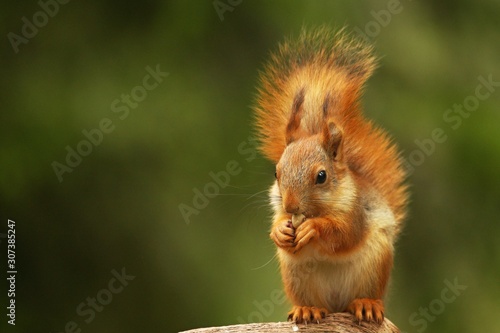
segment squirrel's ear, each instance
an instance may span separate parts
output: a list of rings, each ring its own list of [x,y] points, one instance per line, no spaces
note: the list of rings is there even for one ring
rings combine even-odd
[[[301,134],[300,128],[301,116],[303,107],[304,97],[304,89],[301,89],[294,99],[292,106],[291,114],[290,119],[286,128],[286,145],[288,145],[292,142],[299,138]]]
[[[334,160],[339,161],[342,159],[342,131],[336,126],[334,122],[329,122],[324,126],[323,133],[323,144],[325,149]]]

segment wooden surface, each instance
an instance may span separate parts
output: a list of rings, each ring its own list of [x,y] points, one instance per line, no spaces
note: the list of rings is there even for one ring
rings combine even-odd
[[[291,332],[311,332],[360,333],[400,333],[399,329],[391,322],[387,319],[381,324],[361,322],[359,325],[351,314],[345,313],[336,313],[328,315],[320,324],[302,324],[296,325],[291,322],[282,322],[258,323],[226,326],[216,327],[195,329],[183,332],[186,333],[213,333],[262,332],[278,333]]]

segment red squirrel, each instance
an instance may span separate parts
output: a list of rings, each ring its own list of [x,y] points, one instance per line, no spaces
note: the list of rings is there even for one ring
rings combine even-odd
[[[357,320],[382,322],[384,318],[384,298],[393,263],[394,245],[406,213],[407,191],[402,160],[396,147],[386,133],[364,117],[361,111],[359,101],[363,86],[376,66],[373,48],[345,31],[334,31],[326,27],[303,29],[298,38],[284,40],[260,74],[260,84],[254,109],[261,152],[276,165],[276,180],[270,190],[270,200],[274,215],[270,235],[276,246],[285,291],[293,306],[287,318],[297,323],[318,322],[329,312],[351,312]]]

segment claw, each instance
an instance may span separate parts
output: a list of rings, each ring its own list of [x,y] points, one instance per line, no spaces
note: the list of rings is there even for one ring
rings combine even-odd
[[[289,322],[291,319],[296,323],[302,323],[306,324],[313,323],[320,323],[323,318],[325,318],[326,314],[328,310],[321,308],[305,306],[294,306],[288,314],[288,318]]]
[[[374,321],[378,323],[382,323],[384,319],[384,307],[381,299],[375,299],[364,298],[353,300],[346,310],[354,315],[359,325],[363,320],[369,322]]]

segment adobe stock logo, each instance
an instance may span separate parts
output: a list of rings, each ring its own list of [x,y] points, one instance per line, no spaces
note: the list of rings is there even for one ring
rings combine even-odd
[[[19,45],[28,43],[30,39],[34,38],[38,33],[40,28],[45,27],[48,23],[50,18],[55,17],[58,13],[61,5],[67,4],[70,0],[46,0],[48,1],[39,0],[38,4],[42,10],[36,12],[32,15],[31,22],[25,15],[21,19],[23,25],[21,29],[21,36],[11,31],[6,35],[16,55],[19,51]]]
[[[111,133],[115,130],[117,122],[107,117],[103,117],[98,123],[97,128],[87,129],[83,129],[81,132],[84,138],[73,146],[68,145],[65,147],[66,153],[65,164],[54,160],[51,165],[56,176],[59,182],[63,182],[63,176],[67,173],[72,173],[74,169],[80,165],[85,157],[89,156],[94,150],[94,148],[99,146],[103,142],[105,135]],[[161,71],[159,63],[154,70],[150,65],[145,67],[146,74],[143,78],[140,84],[132,88],[129,93],[123,93],[120,97],[113,100],[110,105],[111,110],[119,120],[123,121],[129,117],[131,109],[136,109],[147,97],[149,92],[157,88],[170,73]]]
[[[284,292],[280,289],[273,289],[270,294],[269,299],[261,301],[254,300],[253,303],[254,306],[257,310],[248,314],[247,321],[242,317],[240,315],[237,319],[241,324],[263,322],[265,318],[269,318],[273,314],[275,310],[275,305],[281,305],[286,302],[286,296]]]
[[[386,5],[387,9],[381,9],[378,11],[372,10],[370,13],[374,19],[366,23],[363,30],[358,27],[354,27],[354,31],[362,37],[368,42],[371,42],[371,38],[375,38],[380,34],[381,30],[389,25],[394,15],[400,14],[404,8],[399,0],[389,0]]]
[[[230,183],[231,179],[243,172],[242,163],[235,160],[231,160],[226,163],[226,167],[222,170],[215,172],[212,171],[208,174],[211,180],[203,185],[200,189],[197,187],[193,188],[194,195],[192,199],[192,206],[182,202],[178,206],[179,210],[182,215],[184,220],[188,226],[191,222],[192,215],[197,215],[210,204],[210,200],[218,196],[222,189],[226,188]],[[248,137],[247,139],[239,144],[237,148],[240,155],[243,156],[246,162],[250,162],[254,160],[257,154],[256,147],[256,142],[252,137]]]
[[[434,322],[438,316],[444,312],[446,308],[446,304],[452,304],[468,287],[469,286],[459,284],[456,276],[453,283],[446,279],[443,283],[447,286],[441,290],[440,297],[432,300],[427,307],[420,307],[418,312],[412,313],[409,318],[409,322],[413,327],[417,327],[418,332],[421,333],[426,330],[429,322]]]
[[[123,290],[137,277],[133,275],[127,274],[125,267],[123,267],[120,272],[114,269],[111,272],[113,277],[109,280],[106,286],[98,291],[95,295],[95,297],[88,297],[78,305],[75,310],[77,315],[87,324],[89,324],[94,321],[98,313],[102,313],[106,306],[112,302],[115,296],[123,292]],[[81,322],[71,320],[66,322],[62,330],[57,331],[57,333],[80,333],[84,331],[87,332]]]
[[[500,81],[495,81],[492,74],[485,76],[480,75],[477,79],[479,82],[474,89],[474,93],[467,96],[463,99],[461,103],[454,103],[453,106],[445,110],[442,115],[442,119],[446,125],[454,131],[458,130],[462,126],[463,122],[479,109],[481,102],[487,100],[500,86]],[[429,157],[437,151],[438,145],[442,144],[448,140],[450,131],[443,127],[436,127],[431,131],[429,136],[421,139],[415,139],[414,142],[417,147],[411,151],[403,161],[408,175],[412,174],[416,168],[423,164]]]
[[[220,0],[214,0],[213,3],[214,8],[219,17],[220,21],[224,21],[224,14],[226,11],[233,12],[234,8],[242,3],[243,0],[228,0],[224,1]]]

